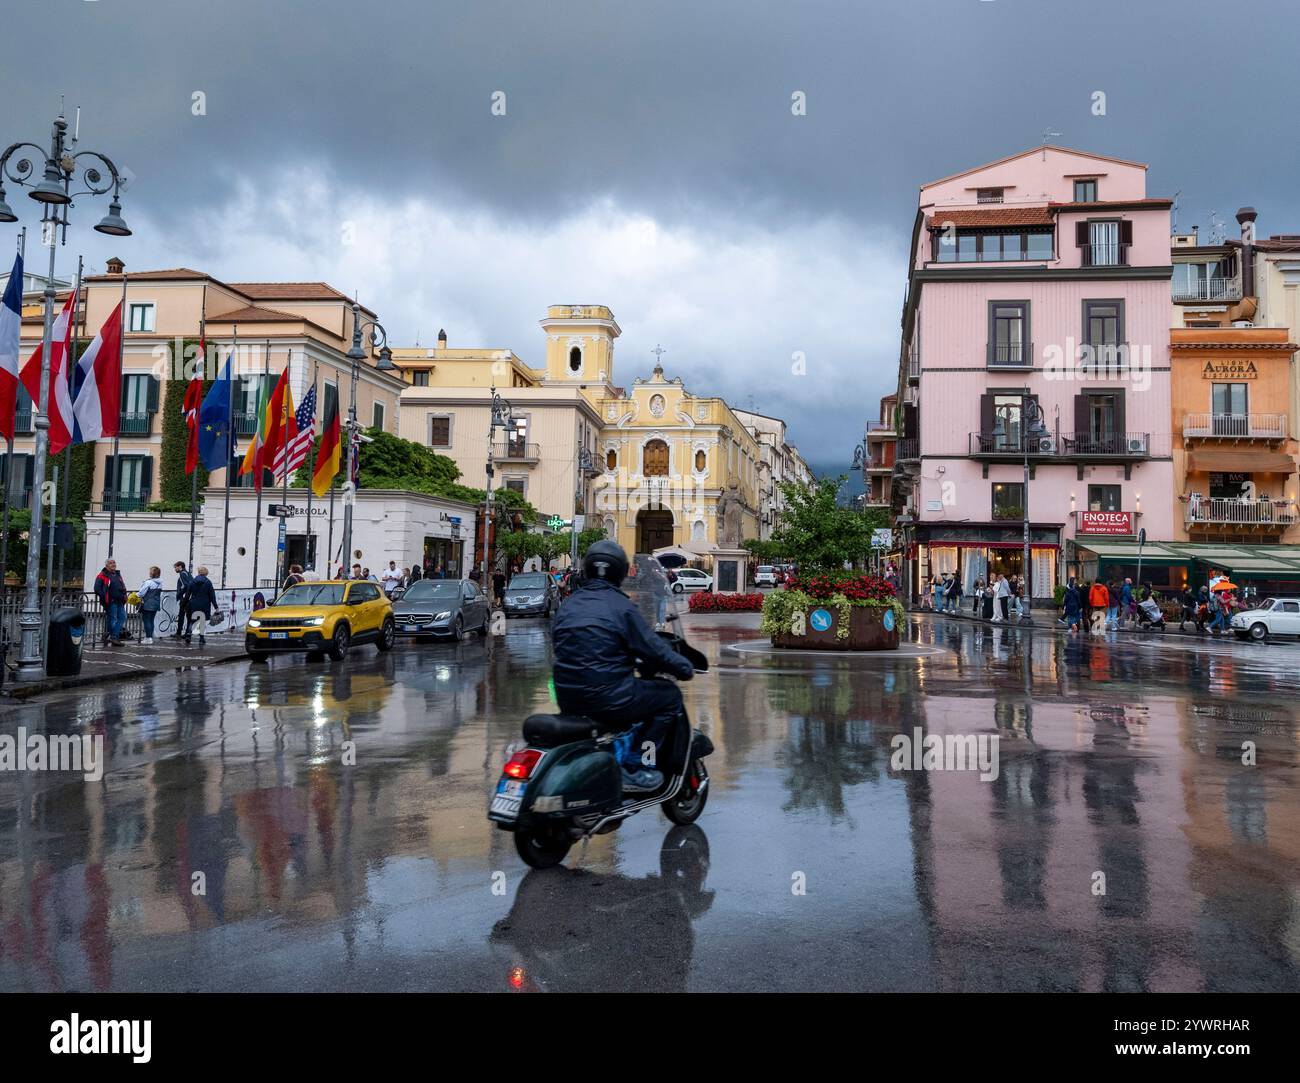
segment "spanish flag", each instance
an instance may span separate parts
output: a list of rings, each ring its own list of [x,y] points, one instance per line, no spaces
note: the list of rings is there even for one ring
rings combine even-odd
[[[253,472],[256,491],[261,491],[265,470],[271,469],[277,453],[288,446],[297,433],[296,419],[290,390],[288,385],[289,367],[287,363],[269,399],[265,399],[265,387],[259,391],[261,419],[256,437],[246,453],[240,472],[240,476]]]
[[[312,480],[312,489],[316,496],[323,497],[329,490],[333,480],[340,470],[340,422],[338,410],[337,395],[330,402],[323,420],[321,440],[317,452]]]

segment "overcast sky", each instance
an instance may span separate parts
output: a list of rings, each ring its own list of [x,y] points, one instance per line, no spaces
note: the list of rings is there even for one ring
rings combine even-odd
[[[544,360],[539,320],[549,303],[608,303],[622,326],[615,380],[649,374],[657,342],[669,377],[789,420],[793,439],[817,465],[847,470],[853,447],[894,380],[908,241],[920,183],[1038,144],[1048,129],[1061,144],[1150,163],[1149,195],[1180,195],[1179,227],[1208,230],[1212,211],[1232,228],[1237,206],[1255,205],[1260,234],[1300,231],[1300,141],[1296,140],[1300,17],[1292,0],[856,0],[685,0],[277,0],[45,0],[6,4],[0,48],[0,143],[46,139],[61,96],[81,110],[82,149],[104,150],[135,176],[122,208],[136,235],[116,241],[91,232],[105,201],[83,200],[58,271],[71,274],[79,250],[96,266],[115,253],[133,270],[187,265],[229,280],[326,280],[377,310],[395,345],[429,344],[444,326],[452,345],[510,347],[535,366]],[[793,92],[806,94],[807,116],[792,116]],[[1106,115],[1091,113],[1096,90],[1106,93]],[[505,92],[505,116],[492,115],[495,92]],[[9,203],[36,208],[8,183]],[[793,355],[805,356],[807,375],[792,375]]]

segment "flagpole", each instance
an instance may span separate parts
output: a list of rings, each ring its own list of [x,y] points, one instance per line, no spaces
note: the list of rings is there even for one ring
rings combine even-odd
[[[261,524],[263,467],[256,447],[253,462],[254,479],[256,491],[256,512],[254,537],[253,580],[252,586],[255,592],[258,585],[257,575],[259,568],[260,530]],[[259,408],[258,425],[258,435],[253,438],[257,441],[261,439],[263,421],[261,414],[264,390],[269,381],[270,371],[270,342],[268,338],[265,346],[263,382],[259,388],[258,401]],[[266,399],[266,405],[269,413],[269,399]]]
[[[81,296],[84,259],[79,256],[76,280],[76,305],[80,312],[80,335],[74,332],[74,353],[76,341],[84,341],[88,303],[88,297],[84,305]],[[69,507],[72,443],[64,452],[63,519],[67,520]],[[65,588],[65,551],[60,547],[58,569],[60,592]],[[67,376],[70,382],[74,384],[75,363],[70,357],[67,369]]]
[[[331,573],[327,577],[332,578],[332,569],[328,565],[334,561],[333,552],[334,514],[335,502],[335,490],[333,484],[333,478],[331,478],[330,490],[328,542],[327,543],[327,573]]]
[[[284,456],[283,461],[284,473],[282,513],[280,517],[280,527],[279,536],[285,546],[277,555],[277,591],[287,576],[288,561],[287,550],[286,520],[284,510],[288,503],[289,486],[288,453],[288,413],[290,400],[291,372],[291,351],[286,353],[285,390],[282,408],[282,425],[280,435]]]
[[[197,485],[199,464],[196,460],[192,474],[192,494],[188,568],[192,573],[194,562],[194,550],[197,509]],[[202,356],[200,359],[201,373],[206,376],[206,343],[205,339],[206,279],[202,287],[200,329],[200,344]],[[194,420],[195,434],[197,436],[199,419],[197,413]],[[191,436],[187,432],[187,455],[190,445]],[[190,373],[190,378],[193,379],[195,373]],[[201,410],[201,395],[198,409]],[[202,379],[200,375],[200,388],[202,385]]]
[[[120,419],[115,428],[112,457],[113,465],[113,475],[111,495],[108,549],[108,556],[112,558],[114,551],[115,523],[121,474],[119,449],[120,439]],[[125,328],[127,281],[127,274],[123,270],[123,281],[122,298],[119,316],[119,360],[118,373],[119,387],[122,379],[122,360],[125,350]]]
[[[12,428],[13,436],[7,438],[6,443],[7,449],[4,474],[3,511],[3,536],[0,542],[0,596],[7,596],[8,557],[10,514],[10,497],[11,491],[14,439],[16,435],[16,411],[17,387],[15,393],[15,416]],[[20,232],[18,240],[18,252],[23,264],[23,271],[25,275],[25,246],[27,229],[25,225]],[[19,288],[20,325],[21,325],[22,293],[22,283],[20,279]],[[22,353],[20,332],[19,358]],[[21,387],[21,379],[17,382]]]
[[[223,532],[221,581],[223,591],[226,586],[229,529],[230,519],[231,472],[235,449],[235,437],[233,423],[233,381],[238,349],[237,322],[232,327],[232,350],[228,361],[229,367],[230,385],[227,390],[228,408],[228,421],[226,434],[227,462],[224,470],[225,490],[225,498]]]
[[[314,431],[315,427],[314,418],[320,414],[318,400],[313,402],[313,421],[312,464],[308,480],[307,493],[306,557],[310,567],[315,571],[317,563],[312,543],[312,521],[311,516],[314,491],[314,479],[317,457],[317,445]],[[312,391],[314,396],[317,389],[318,377],[318,359],[313,359],[313,368]]]

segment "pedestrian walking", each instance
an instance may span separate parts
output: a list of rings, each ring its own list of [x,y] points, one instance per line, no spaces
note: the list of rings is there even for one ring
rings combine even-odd
[[[1076,580],[1071,578],[1068,582],[1064,595],[1064,622],[1068,627],[1069,633],[1074,634],[1079,631],[1082,615],[1082,597]]]
[[[980,614],[980,609],[982,604],[984,584],[982,578],[977,578],[973,585],[972,604],[971,617],[978,617]]]
[[[303,571],[301,566],[297,564],[292,564],[289,569],[281,588],[282,592],[288,590],[289,588],[305,581]]]
[[[506,576],[503,571],[498,570],[493,573],[493,592],[496,606],[502,606],[504,602],[504,595],[506,587]]]
[[[409,582],[413,583],[422,579],[423,577],[423,569],[419,563],[412,565],[409,575]]]
[[[122,633],[125,627],[127,590],[116,561],[110,557],[94,581],[94,592],[105,613],[105,628],[104,641],[105,645],[120,645]]]
[[[1136,624],[1137,620],[1136,604],[1137,600],[1131,578],[1125,578],[1120,587],[1120,594],[1119,603],[1121,619]]]
[[[1110,606],[1110,593],[1108,587],[1098,578],[1093,584],[1089,592],[1089,603],[1091,611],[1091,635],[1103,635],[1106,629],[1107,616]]]
[[[206,639],[205,632],[214,612],[218,607],[215,589],[208,576],[208,569],[204,566],[199,566],[191,588],[189,606],[192,622],[191,628],[197,626],[200,645],[205,645]],[[191,630],[187,630],[185,640],[188,645],[191,641]]]
[[[390,560],[388,567],[382,570],[381,581],[385,596],[391,599],[392,595],[403,585],[404,575],[402,570],[397,567],[395,560]]]
[[[1186,622],[1191,621],[1196,627],[1197,601],[1189,586],[1185,583],[1179,596],[1180,610],[1180,619],[1178,628],[1180,632],[1184,632]]]
[[[1003,575],[998,575],[995,593],[995,614],[993,618],[994,622],[1005,622],[1009,620],[1011,591],[1007,577]]]
[[[172,636],[179,639],[184,637],[187,632],[189,619],[188,610],[189,597],[193,582],[193,576],[183,561],[176,561],[173,566],[177,579],[175,595],[177,604],[177,612],[176,629]]]
[[[149,569],[149,576],[144,580],[136,593],[140,597],[139,607],[144,629],[143,643],[151,646],[154,642],[155,618],[161,607],[163,588],[160,567],[154,566]]]

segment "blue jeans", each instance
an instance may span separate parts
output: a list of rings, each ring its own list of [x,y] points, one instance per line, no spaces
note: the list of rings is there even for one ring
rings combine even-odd
[[[1108,607],[1107,614],[1107,619],[1108,625],[1117,626],[1118,622],[1119,607],[1118,604],[1113,604]]]
[[[1210,630],[1222,629],[1227,630],[1230,626],[1227,612],[1223,610],[1216,611],[1213,619],[1210,624]]]
[[[120,638],[126,623],[126,610],[124,605],[120,603],[110,603],[106,610],[106,633],[108,638]]]
[[[154,634],[154,625],[157,611],[141,610],[141,616],[144,628],[144,632],[145,638],[153,638]]]

